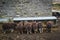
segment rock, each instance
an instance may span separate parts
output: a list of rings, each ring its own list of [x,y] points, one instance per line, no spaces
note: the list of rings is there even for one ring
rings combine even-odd
[[[20,17],[31,17],[32,15],[32,17],[45,16],[52,16],[51,8],[52,6],[52,0],[1,0],[0,3],[0,7],[1,13],[0,11],[1,15],[13,16],[11,17],[13,17],[17,15],[20,15]],[[4,3],[4,4],[3,5],[3,3]]]

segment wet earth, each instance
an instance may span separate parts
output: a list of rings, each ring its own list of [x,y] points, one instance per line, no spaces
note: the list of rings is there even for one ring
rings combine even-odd
[[[39,33],[33,34],[35,33],[29,34],[20,34],[16,33],[12,32],[14,33],[10,33],[4,34],[5,33],[0,33],[0,40],[60,40],[60,30],[55,31],[50,33],[45,32],[41,33]],[[58,27],[57,29],[59,29]]]

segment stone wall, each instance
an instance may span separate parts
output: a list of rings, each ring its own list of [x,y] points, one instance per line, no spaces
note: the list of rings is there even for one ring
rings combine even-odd
[[[50,4],[52,4],[52,0],[0,0],[0,14],[2,15],[13,16],[13,17],[17,15],[19,15],[21,17],[31,17],[44,16],[51,16],[52,14],[51,9],[52,5]]]

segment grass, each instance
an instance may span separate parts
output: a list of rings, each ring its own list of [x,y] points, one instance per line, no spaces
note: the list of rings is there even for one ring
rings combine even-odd
[[[53,9],[58,10],[60,10],[60,4],[53,4],[52,3]]]

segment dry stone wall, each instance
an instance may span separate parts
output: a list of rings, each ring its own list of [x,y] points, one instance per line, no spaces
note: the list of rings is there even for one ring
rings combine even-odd
[[[1,15],[5,15],[15,17],[13,16],[19,15],[21,17],[32,17],[45,16],[52,16],[51,8],[52,6],[52,0],[0,0],[0,13]]]

